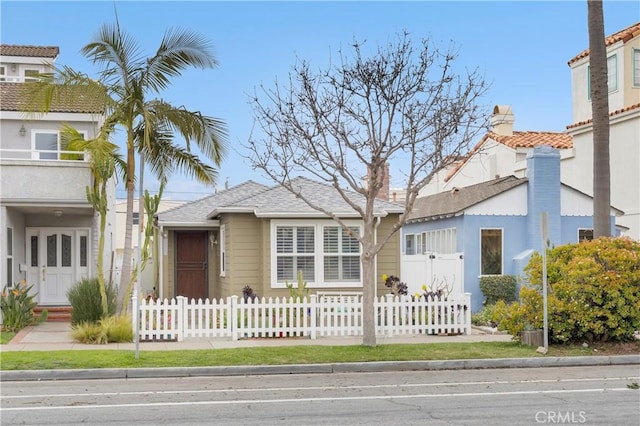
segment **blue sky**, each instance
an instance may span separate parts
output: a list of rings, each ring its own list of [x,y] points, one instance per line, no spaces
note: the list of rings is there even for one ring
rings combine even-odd
[[[340,48],[348,47],[354,39],[365,40],[372,45],[384,44],[397,33],[407,30],[415,41],[428,36],[435,45],[445,48],[452,40],[459,49],[458,67],[478,68],[492,86],[482,101],[485,105],[511,104],[515,115],[515,130],[562,131],[571,123],[571,77],[567,61],[588,47],[586,1],[494,1],[447,1],[368,2],[358,1],[291,2],[207,1],[180,2],[160,1],[23,1],[1,0],[0,5],[0,40],[5,44],[53,45],[61,47],[57,63],[91,74],[96,70],[79,52],[82,46],[90,42],[102,24],[115,22],[114,5],[122,28],[134,36],[148,56],[155,52],[167,28],[183,28],[201,33],[215,45],[219,67],[213,70],[194,70],[175,80],[162,97],[171,102],[224,120],[228,125],[230,149],[219,171],[219,187],[227,180],[231,186],[250,179],[260,182],[271,183],[243,158],[247,153],[243,148],[252,129],[253,117],[248,98],[261,83],[271,88],[275,81],[285,79],[298,57],[323,69]],[[640,20],[640,3],[633,1],[604,1],[605,34],[611,34]],[[176,174],[165,191],[166,199],[196,199],[210,194],[212,190]],[[153,193],[159,186],[152,178],[145,178],[145,187]],[[395,179],[391,166],[391,186],[402,186],[402,181]],[[116,196],[123,198],[125,194],[120,190]]]

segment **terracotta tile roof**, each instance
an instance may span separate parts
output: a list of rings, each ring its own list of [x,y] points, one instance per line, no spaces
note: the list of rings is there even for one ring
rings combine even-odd
[[[640,109],[640,103],[638,103],[612,112],[608,115],[611,117],[630,111],[637,109]],[[592,123],[592,119],[588,119],[588,120],[581,121],[567,126],[568,127],[565,128],[570,129],[582,126],[588,124]]]
[[[53,101],[51,109],[51,112],[68,113],[89,113],[98,114],[103,112],[103,108],[94,100],[71,95],[69,96],[63,96],[59,99]],[[0,110],[5,111],[25,111],[25,105],[23,100],[25,96],[27,87],[29,83],[0,82]]]
[[[616,33],[605,38],[605,44],[607,47],[620,41],[624,43],[639,35],[640,35],[640,22],[638,22],[629,27],[622,30]],[[568,61],[568,66],[575,62],[589,55],[589,49],[587,49]]]
[[[476,152],[478,152],[487,140],[491,139],[508,147],[513,149],[520,148],[532,148],[536,146],[545,145],[560,149],[573,148],[573,137],[565,133],[554,132],[522,131],[514,131],[512,135],[500,135],[493,132],[488,132],[469,153],[464,160],[458,163],[457,166],[450,171],[445,178],[445,182],[452,178]]]
[[[513,135],[499,135],[492,132],[488,134],[490,138],[511,148],[530,148],[541,145],[547,145],[559,149],[573,148],[572,137],[565,133],[528,131],[527,132],[515,131],[514,130]]]
[[[0,55],[5,56],[33,57],[52,58],[56,58],[59,53],[59,47],[55,46],[42,46],[20,45],[14,45],[0,44]]]

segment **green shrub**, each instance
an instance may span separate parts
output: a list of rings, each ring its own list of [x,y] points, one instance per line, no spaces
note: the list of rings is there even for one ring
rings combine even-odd
[[[110,285],[106,285],[108,312],[102,312],[101,299],[98,278],[90,278],[81,280],[68,290],[67,296],[72,306],[72,311],[71,324],[74,325],[84,322],[97,322],[104,317],[110,316],[114,314],[117,306],[116,292],[114,286]]]
[[[480,310],[471,316],[471,321],[473,325],[480,326],[496,327],[497,324],[493,321],[493,314],[495,309],[495,305],[487,305]]]
[[[101,320],[100,324],[106,332],[108,342],[124,343],[133,341],[134,335],[131,316],[125,315],[121,316],[112,316]]]
[[[595,240],[557,247],[549,250],[547,256],[548,312],[549,338],[551,342],[558,343],[573,341],[626,341],[634,339],[634,332],[640,329],[640,243],[627,238],[600,238]],[[520,302],[509,305],[497,303],[494,314],[501,329],[505,329],[516,338],[527,325],[542,328],[542,257],[536,253],[524,270],[531,285],[521,289]]]
[[[15,332],[20,330],[26,326],[35,322],[34,309],[38,304],[34,299],[37,293],[29,294],[31,292],[33,285],[28,285],[24,279],[21,283],[17,284],[12,288],[5,288],[2,293],[0,300],[0,308],[2,313],[3,323],[3,329],[6,331]]]
[[[89,344],[125,343],[133,341],[133,331],[130,316],[111,316],[96,322],[83,321],[73,326],[72,333],[72,337],[78,342]]]
[[[515,276],[509,275],[497,275],[495,276],[482,276],[480,279],[480,288],[485,298],[485,305],[492,305],[501,300],[508,304],[509,303],[516,301],[516,288],[517,282]]]
[[[74,325],[72,329],[72,337],[77,341],[88,344],[104,344],[108,343],[107,334],[99,322],[83,321]]]

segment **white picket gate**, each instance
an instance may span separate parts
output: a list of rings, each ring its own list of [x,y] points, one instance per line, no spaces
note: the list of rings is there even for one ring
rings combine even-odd
[[[312,339],[327,336],[361,336],[363,332],[363,316],[362,295],[311,295],[309,299],[277,298],[247,300],[234,296],[219,300],[192,300],[179,296],[174,299],[134,301],[134,309],[139,311],[139,336],[142,341],[157,340],[181,340],[191,337],[230,337],[234,340],[245,338],[286,337],[308,337]],[[413,334],[471,334],[470,294],[466,293],[460,296],[429,299],[387,295],[374,300],[374,309],[376,334],[389,336]]]

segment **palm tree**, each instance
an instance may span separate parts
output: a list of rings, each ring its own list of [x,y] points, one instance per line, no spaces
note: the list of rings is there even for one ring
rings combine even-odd
[[[610,211],[610,168],[609,145],[609,112],[607,79],[608,75],[604,27],[603,5],[601,0],[588,0],[588,26],[590,57],[590,83],[593,131],[593,177],[594,199],[594,237],[611,236]]]
[[[112,134],[116,128],[123,128],[125,133],[126,165],[123,175],[127,197],[124,255],[118,292],[118,309],[121,314],[126,308],[126,301],[131,283],[132,269],[132,235],[134,190],[136,171],[136,154],[141,153],[151,166],[151,170],[162,182],[176,169],[204,184],[213,185],[217,176],[215,168],[199,158],[191,149],[191,143],[195,143],[201,154],[218,166],[224,155],[227,137],[226,126],[221,120],[203,115],[198,111],[190,111],[183,107],[177,107],[157,97],[167,87],[172,77],[180,76],[185,69],[192,67],[203,69],[213,68],[217,65],[210,43],[194,32],[167,30],[158,49],[152,57],[145,57],[132,37],[122,30],[117,23],[113,25],[104,24],[95,39],[81,49],[81,53],[100,68],[96,80],[66,67],[56,70],[56,75],[37,83],[39,94],[32,93],[31,98],[42,112],[46,112],[53,101],[63,94],[79,96],[97,103],[104,110],[107,133]],[[185,146],[177,143],[174,137],[177,132],[185,141]]]

